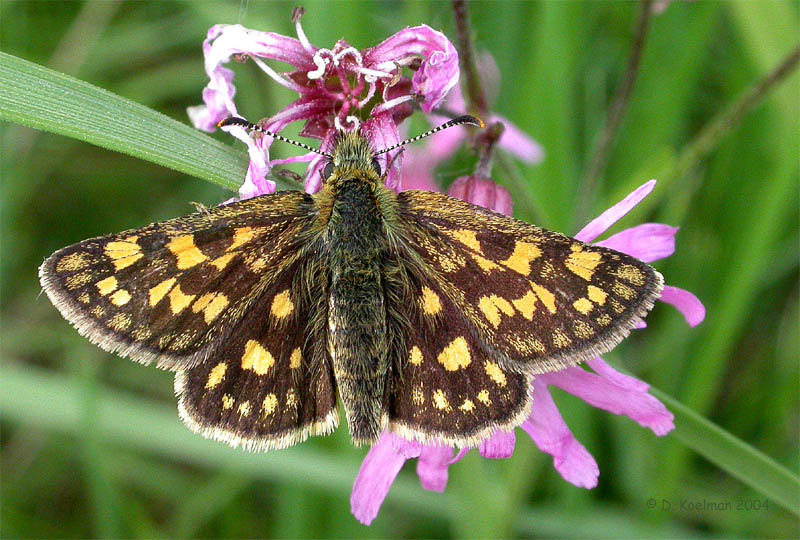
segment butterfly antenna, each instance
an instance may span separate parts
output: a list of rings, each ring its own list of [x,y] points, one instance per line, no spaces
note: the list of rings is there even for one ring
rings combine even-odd
[[[415,137],[407,139],[399,143],[374,153],[375,156],[385,153],[405,145],[411,143],[448,128],[459,125],[468,124],[476,126],[481,128],[485,127],[484,122],[478,118],[470,115],[463,115],[448,121]]]
[[[219,122],[216,126],[220,128],[228,126],[237,126],[242,127],[249,131],[257,131],[273,138],[287,143],[295,145],[328,158],[329,159],[333,159],[332,155],[321,150],[310,146],[304,143],[289,139],[239,117],[229,117]]]

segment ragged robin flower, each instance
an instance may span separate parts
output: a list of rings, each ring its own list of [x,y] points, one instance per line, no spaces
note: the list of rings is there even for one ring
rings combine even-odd
[[[440,105],[459,78],[458,55],[452,43],[441,33],[423,25],[404,29],[375,46],[361,51],[340,40],[331,48],[318,48],[310,43],[301,25],[302,10],[294,10],[297,38],[247,29],[239,25],[215,25],[209,31],[203,45],[208,83],[203,92],[204,104],[188,109],[190,119],[199,130],[214,131],[218,122],[230,116],[240,116],[234,102],[234,73],[223,65],[234,59],[250,59],[277,83],[298,94],[299,98],[275,115],[259,123],[264,128],[277,134],[292,122],[305,121],[301,135],[321,140],[320,150],[328,152],[338,129],[355,129],[364,120],[361,131],[376,148],[386,148],[400,141],[398,125],[413,112],[415,105],[427,114]],[[268,153],[272,138],[251,138],[242,127],[226,127],[228,131],[248,145],[250,161],[245,181],[239,191],[240,197],[245,198],[274,191],[276,185],[265,177],[273,165],[295,162],[309,162],[306,179],[306,190],[313,193],[319,190],[321,168],[324,164],[321,155],[311,153],[284,160],[269,161]],[[387,175],[387,186],[397,187],[398,171],[402,158],[390,153],[380,157],[383,170],[391,162],[392,168]],[[261,59],[278,61],[293,66],[293,71],[278,72]]]
[[[530,415],[520,426],[542,451],[553,456],[554,467],[565,480],[579,487],[594,488],[600,471],[594,459],[572,434],[558,410],[548,390],[548,386],[554,386],[578,397],[595,407],[616,414],[626,416],[662,437],[674,428],[673,416],[660,401],[648,393],[649,385],[615,370],[597,356],[586,362],[591,371],[575,366],[560,371],[537,376],[533,383],[533,407]],[[351,499],[351,510],[360,523],[369,524],[374,519],[393,482],[406,460],[416,458],[418,475],[423,489],[440,492],[446,488],[449,467],[465,456],[468,450],[459,451],[447,446],[433,446],[405,440],[387,431],[366,455],[354,484]],[[650,262],[666,258],[674,253],[677,228],[655,223],[646,223],[624,230],[596,243]],[[481,204],[510,216],[511,200],[506,191],[487,179],[467,177],[456,182],[447,193],[475,204]],[[637,205],[654,189],[656,181],[650,180],[585,226],[575,237],[583,242],[592,242]],[[699,324],[705,317],[705,308],[692,293],[676,287],[664,286],[660,301],[675,306],[691,327]],[[508,458],[512,456],[515,444],[515,432],[498,432],[478,446],[478,452],[485,458]]]

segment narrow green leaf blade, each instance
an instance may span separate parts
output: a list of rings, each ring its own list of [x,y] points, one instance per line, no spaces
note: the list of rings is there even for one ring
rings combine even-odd
[[[69,76],[0,51],[0,119],[75,138],[106,148],[128,154],[217,184],[234,191],[238,189],[245,175],[247,164],[246,153],[223,144],[193,128],[146,107]]]
[[[651,387],[650,392],[667,405],[674,414],[676,428],[673,435],[687,446],[756,491],[761,493],[793,513],[800,516],[800,478],[764,454],[703,417],[673,398]]]

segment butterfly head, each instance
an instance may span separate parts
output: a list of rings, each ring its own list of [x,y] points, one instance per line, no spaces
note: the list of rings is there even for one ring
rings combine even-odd
[[[344,178],[357,177],[376,183],[380,182],[381,176],[381,167],[369,143],[365,137],[356,131],[340,133],[335,143],[332,156],[325,166],[322,173],[323,179],[326,183]]]

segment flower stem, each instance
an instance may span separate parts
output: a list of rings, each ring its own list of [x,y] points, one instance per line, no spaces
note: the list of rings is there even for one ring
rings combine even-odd
[[[493,122],[476,137],[476,144],[479,154],[479,158],[474,170],[474,174],[486,178],[490,178],[491,174],[492,160],[494,154],[493,150],[496,144],[501,138],[505,128],[502,122]]]
[[[478,69],[472,36],[469,16],[465,0],[453,0],[452,4],[457,34],[459,58],[462,72],[464,76],[466,87],[466,94],[467,110],[485,115],[488,110],[488,106],[485,92]]]
[[[743,117],[764,99],[771,89],[788,77],[797,66],[800,61],[800,45],[797,45],[775,69],[743,93],[721,113],[711,120],[693,140],[690,144],[681,151],[675,164],[663,179],[666,183],[684,176],[690,171],[717,146],[722,138],[741,121]]]
[[[628,64],[624,78],[617,88],[613,103],[608,113],[604,129],[591,157],[589,166],[583,184],[576,214],[577,223],[585,222],[589,214],[598,178],[602,175],[607,166],[613,144],[623,117],[627,110],[634,85],[638,74],[645,41],[649,28],[649,23],[652,16],[651,0],[641,0],[639,17]]]

